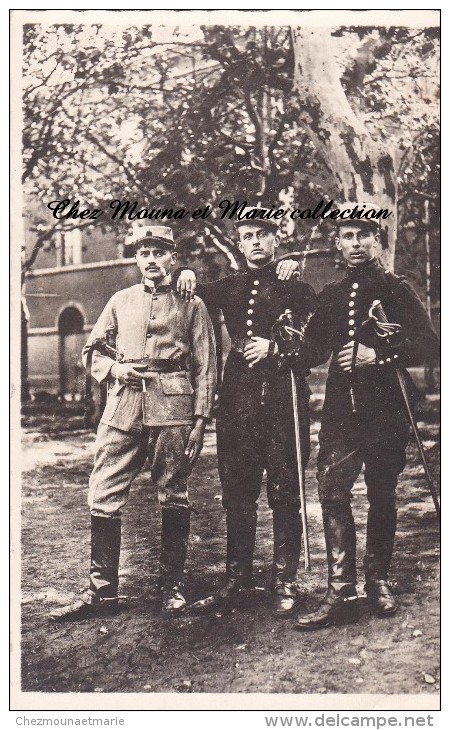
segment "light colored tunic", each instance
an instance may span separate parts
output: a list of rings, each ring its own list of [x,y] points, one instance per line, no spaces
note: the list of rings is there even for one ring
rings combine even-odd
[[[188,371],[165,373],[153,373],[146,381],[146,394],[116,381],[110,389],[107,404],[100,422],[125,431],[140,431],[143,426],[181,425],[192,423],[194,417],[201,416],[210,418],[214,401],[216,382],[216,366],[214,336],[212,325],[203,301],[196,297],[193,302],[184,302],[171,291],[166,290],[149,293],[141,283],[118,292],[110,299],[94,327],[83,351],[83,360],[86,365],[88,349],[95,338],[104,338],[107,330],[112,327],[116,333],[117,350],[124,360],[137,360],[145,357],[163,359],[188,359]],[[108,379],[115,360],[94,351],[92,362],[92,375],[100,383]]]

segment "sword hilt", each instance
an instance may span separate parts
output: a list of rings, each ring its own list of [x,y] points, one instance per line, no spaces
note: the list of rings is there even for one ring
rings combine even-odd
[[[278,345],[279,349],[282,349],[284,343],[293,341],[296,335],[299,337],[302,334],[294,328],[293,315],[292,310],[286,309],[277,319],[271,329],[272,335]]]
[[[376,320],[381,322],[386,323],[388,320],[383,307],[380,300],[374,300],[371,307],[369,311],[369,317]]]
[[[402,328],[400,324],[389,322],[380,300],[374,300],[369,310],[369,318],[374,324],[375,334],[381,339],[387,338],[387,340],[400,332]]]
[[[275,324],[280,324],[286,326],[293,327],[294,323],[293,318],[293,314],[292,310],[287,308],[284,312],[284,313],[280,315]]]
[[[101,338],[97,338],[92,342],[91,347],[91,351],[97,350],[100,354],[110,356],[117,358],[118,354],[117,350],[111,346],[104,340]]]
[[[272,328],[272,332],[276,331],[282,335],[283,339],[289,340],[293,340],[296,335],[298,337],[300,342],[302,342],[304,337],[304,330],[306,327],[312,314],[306,319],[302,326],[303,331],[300,330],[294,327],[293,311],[287,308],[284,313],[279,316]]]

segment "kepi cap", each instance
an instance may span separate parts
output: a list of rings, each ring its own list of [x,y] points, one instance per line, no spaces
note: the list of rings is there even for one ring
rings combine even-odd
[[[258,205],[252,206],[248,204],[240,213],[240,218],[233,219],[234,228],[237,230],[239,226],[252,224],[265,226],[274,230],[278,230],[280,223],[276,220],[271,218],[271,219],[262,218],[254,211],[263,211],[270,210]],[[242,216],[252,213],[250,217],[247,218]]]
[[[148,243],[155,242],[163,244],[172,250],[175,250],[176,246],[173,235],[173,231],[170,227],[164,226],[142,226],[133,231],[131,235],[126,237],[125,245],[131,245],[136,248],[141,245]]]

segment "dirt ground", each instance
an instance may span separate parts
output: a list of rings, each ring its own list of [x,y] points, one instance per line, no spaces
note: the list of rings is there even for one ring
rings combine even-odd
[[[48,621],[48,612],[71,598],[86,585],[89,555],[89,516],[86,501],[88,479],[92,463],[94,436],[93,432],[60,430],[68,426],[51,420],[38,426],[28,423],[23,436],[22,573],[22,691],[47,692],[208,692],[437,694],[439,690],[439,638],[438,525],[414,446],[410,446],[407,466],[399,484],[399,525],[391,577],[400,608],[392,619],[371,618],[365,605],[360,574],[361,617],[358,623],[304,634],[293,631],[294,619],[277,620],[271,616],[269,591],[272,529],[271,516],[263,493],[260,502],[255,571],[259,588],[229,615],[197,616],[188,612],[178,619],[162,619],[155,587],[161,514],[146,471],[136,479],[124,518],[121,566],[121,592],[126,598],[117,617],[56,625]],[[188,599],[203,597],[222,582],[225,550],[225,522],[220,500],[214,429],[208,430],[204,450],[192,477],[190,494],[194,507],[188,565]],[[313,610],[323,593],[326,580],[325,550],[314,475],[315,470],[318,423],[313,423],[313,453],[307,475],[312,572],[298,571],[302,597],[299,612]],[[365,487],[361,477],[355,488],[354,510],[358,533],[358,566],[362,563],[366,514]],[[420,427],[436,477],[438,468],[437,427],[427,413]]]

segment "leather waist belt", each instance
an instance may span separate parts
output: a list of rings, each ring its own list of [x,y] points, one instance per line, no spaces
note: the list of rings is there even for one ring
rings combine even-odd
[[[144,370],[144,372],[169,373],[183,371],[187,371],[187,364],[185,358],[175,359],[160,359],[142,358],[140,359],[129,359],[122,361],[124,362],[131,363],[141,367],[136,368],[139,370]]]

